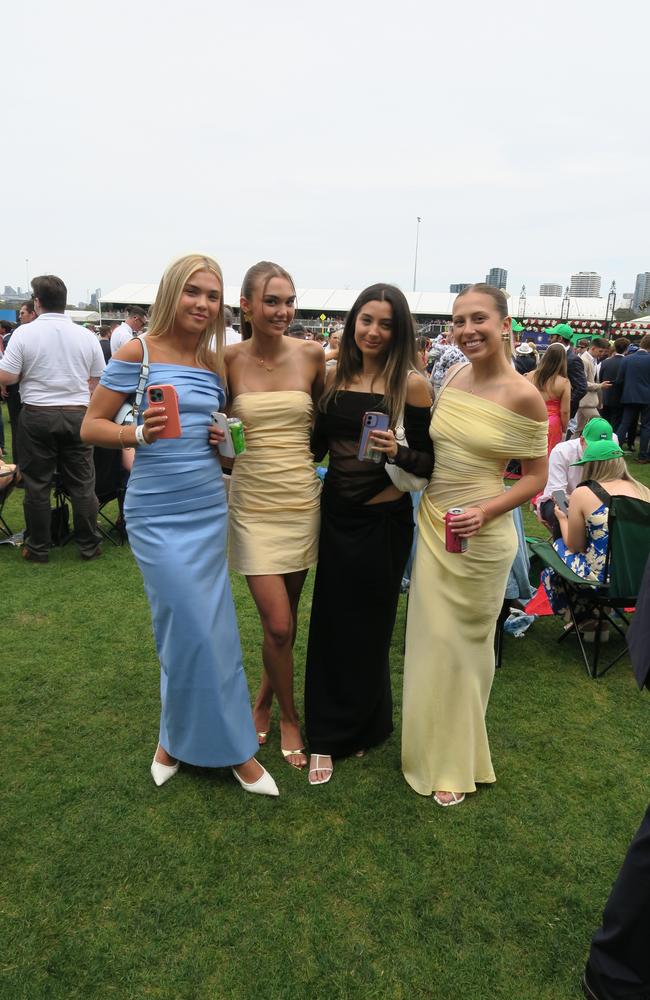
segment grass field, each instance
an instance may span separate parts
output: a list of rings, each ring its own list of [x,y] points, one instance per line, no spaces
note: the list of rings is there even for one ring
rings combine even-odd
[[[399,737],[404,601],[392,644],[396,732],[380,750],[338,764],[331,784],[317,789],[280,760],[277,720],[261,759],[276,777],[282,794],[277,800],[243,794],[229,772],[183,768],[179,776],[158,790],[148,775],[159,723],[158,669],[141,580],[128,548],[105,546],[103,559],[82,565],[72,544],[54,551],[48,566],[24,563],[17,549],[0,546],[3,615],[0,690],[2,781],[0,897],[0,997],[4,1000],[146,998],[274,1000],[278,998],[438,998],[444,1000],[558,1000],[579,996],[578,979],[595,925],[628,843],[648,802],[648,698],[637,691],[627,659],[599,681],[588,680],[570,641],[557,646],[558,622],[539,619],[523,640],[505,639],[504,666],[495,679],[488,720],[498,782],[455,809],[443,810],[409,790],[400,774]],[[249,684],[254,690],[260,671],[258,620],[244,584],[233,580]],[[311,575],[303,599],[296,653],[298,695],[301,696]],[[15,491],[5,509],[12,528],[22,528],[21,492]]]

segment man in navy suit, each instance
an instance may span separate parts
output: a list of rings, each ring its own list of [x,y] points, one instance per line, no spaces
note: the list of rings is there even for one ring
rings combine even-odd
[[[546,330],[549,336],[549,343],[561,342],[567,352],[567,373],[571,386],[570,413],[571,418],[575,417],[577,412],[580,401],[587,392],[587,380],[584,367],[580,357],[571,347],[571,342],[575,331],[567,324],[559,324]]]
[[[624,336],[615,340],[614,349],[615,353],[601,362],[599,376],[601,382],[610,382],[612,387],[604,389],[602,396],[601,416],[609,421],[616,433],[620,422],[623,411],[621,400],[621,386],[616,384],[619,373],[624,361],[624,355],[629,345],[629,341]]]
[[[650,334],[646,334],[640,342],[638,351],[624,359],[617,377],[617,385],[621,385],[621,400],[623,407],[623,414],[618,430],[619,440],[625,441],[636,418],[640,419],[640,437],[638,461],[645,465],[650,459]]]

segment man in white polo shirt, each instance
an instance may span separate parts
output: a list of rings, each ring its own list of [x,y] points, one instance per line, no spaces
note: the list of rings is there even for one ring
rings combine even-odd
[[[129,306],[127,312],[127,319],[113,330],[110,341],[111,355],[115,355],[120,348],[134,337],[142,333],[146,323],[146,314],[145,310],[138,306]]]
[[[24,558],[39,563],[48,562],[50,543],[50,491],[55,471],[59,471],[73,507],[75,535],[83,559],[91,559],[101,554],[97,529],[97,506],[92,447],[81,442],[79,430],[92,392],[105,366],[102,351],[94,334],[75,324],[64,315],[68,291],[62,280],[50,274],[32,279],[36,318],[27,328],[16,330],[0,363],[0,384],[13,384],[19,380],[23,405],[19,420],[20,466],[25,488],[24,508],[26,527]]]

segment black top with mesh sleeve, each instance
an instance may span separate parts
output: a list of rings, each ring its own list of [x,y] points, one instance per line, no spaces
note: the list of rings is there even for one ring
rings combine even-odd
[[[383,394],[341,390],[329,400],[325,411],[318,411],[312,436],[312,449],[316,461],[321,461],[329,451],[329,466],[325,481],[325,491],[334,493],[346,503],[365,504],[393,483],[385,472],[385,457],[380,462],[362,461],[357,458],[364,414],[370,411],[388,412]],[[404,426],[408,447],[399,445],[395,464],[419,477],[429,478],[433,469],[434,461],[433,443],[429,435],[430,407],[416,407],[406,404],[404,415]]]

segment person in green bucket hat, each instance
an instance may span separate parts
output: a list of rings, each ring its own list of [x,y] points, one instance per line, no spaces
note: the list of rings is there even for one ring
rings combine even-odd
[[[582,468],[582,481],[570,496],[567,510],[555,503],[555,515],[560,525],[561,537],[552,543],[556,552],[572,571],[582,578],[597,583],[604,583],[607,557],[609,507],[613,498],[621,496],[650,502],[650,489],[631,477],[628,471],[623,452],[617,442],[612,437],[587,440],[582,457],[571,464]],[[545,569],[540,578],[554,613],[559,614],[567,612],[567,603],[563,588],[551,569]],[[586,641],[594,641],[597,622],[582,620],[579,607],[575,614],[583,637]],[[585,429],[591,435],[599,431],[597,420],[593,419]],[[601,642],[609,638],[606,620],[600,635]],[[601,426],[600,433],[607,433]]]
[[[564,322],[546,329],[549,339],[549,343],[561,343],[567,352],[567,375],[571,384],[570,418],[575,417],[580,401],[587,391],[587,380],[584,367],[580,358],[571,345],[574,332],[573,328]]]

